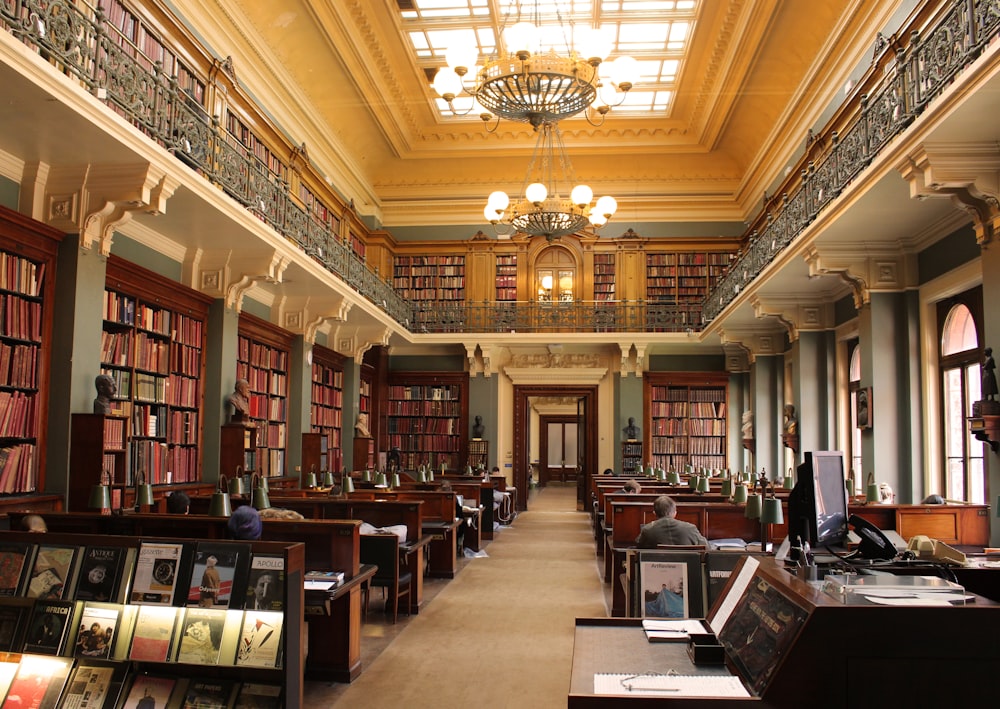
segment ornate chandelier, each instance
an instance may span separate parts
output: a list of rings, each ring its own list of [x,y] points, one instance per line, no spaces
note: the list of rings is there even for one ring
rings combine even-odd
[[[544,236],[549,242],[577,232],[589,225],[600,228],[612,217],[617,208],[617,201],[611,196],[602,196],[591,206],[593,191],[589,186],[576,183],[571,164],[566,154],[558,123],[546,121],[536,127],[539,134],[522,190],[524,196],[512,202],[504,191],[495,191],[489,196],[484,215],[504,237],[516,231],[532,236]],[[501,231],[500,224],[506,225],[510,230]],[[565,192],[569,185],[575,185],[569,193]]]
[[[488,124],[494,117],[529,123],[536,128],[545,123],[558,121],[583,112],[590,123],[599,126],[612,106],[620,105],[636,80],[638,64],[632,57],[620,56],[611,63],[606,78],[598,71],[613,46],[613,37],[600,29],[576,26],[565,22],[558,3],[546,2],[545,6],[553,6],[557,24],[542,25],[539,2],[525,3],[513,0],[504,15],[495,53],[478,68],[479,51],[475,46],[451,46],[445,55],[448,66],[437,71],[433,84],[436,91],[447,103],[453,114],[466,115],[478,104],[481,118]],[[463,94],[476,99],[464,113],[455,109],[454,100]],[[595,122],[593,114],[600,117],[600,122]],[[465,78],[471,75],[468,85]]]

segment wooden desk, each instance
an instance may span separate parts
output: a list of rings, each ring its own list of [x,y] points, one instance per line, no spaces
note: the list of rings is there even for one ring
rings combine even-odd
[[[362,670],[360,640],[361,636],[361,586],[377,572],[376,565],[361,565],[358,572],[338,587],[325,591],[305,591],[305,619],[309,626],[308,641],[309,650],[305,666],[305,678],[325,681],[350,682],[359,676]]]
[[[450,520],[425,520],[422,525],[424,534],[432,539],[428,550],[428,561],[427,574],[432,577],[454,578],[457,570],[457,530],[462,521],[454,519]]]
[[[423,586],[425,549],[429,546],[432,540],[431,535],[424,535],[413,541],[408,541],[400,545],[401,558],[411,573],[411,586],[408,598],[410,615],[415,615],[419,613],[419,609],[422,602],[422,594]]]

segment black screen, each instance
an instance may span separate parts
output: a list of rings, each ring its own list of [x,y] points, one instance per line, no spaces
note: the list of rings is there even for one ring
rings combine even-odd
[[[838,451],[814,451],[805,453],[805,462],[798,467],[797,483],[789,496],[788,504],[789,514],[789,533],[793,540],[798,538],[815,546],[843,545],[847,537],[848,506],[843,453]]]

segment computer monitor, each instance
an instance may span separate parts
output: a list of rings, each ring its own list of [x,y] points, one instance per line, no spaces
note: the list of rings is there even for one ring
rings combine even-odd
[[[789,518],[789,535],[793,543],[798,539],[808,542],[813,548],[829,546],[844,546],[847,541],[849,516],[843,453],[839,451],[814,451],[805,453],[805,460],[797,469],[797,482],[790,494],[788,502]]]

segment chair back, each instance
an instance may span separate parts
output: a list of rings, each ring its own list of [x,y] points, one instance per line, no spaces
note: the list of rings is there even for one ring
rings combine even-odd
[[[364,534],[359,536],[360,542],[360,563],[365,564],[375,564],[378,568],[374,580],[378,581],[391,580],[397,577],[399,570],[399,541],[397,536],[393,534]]]

